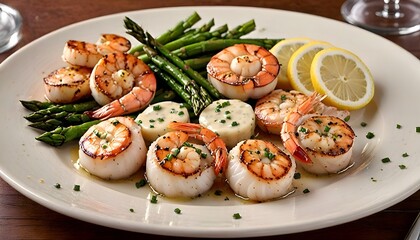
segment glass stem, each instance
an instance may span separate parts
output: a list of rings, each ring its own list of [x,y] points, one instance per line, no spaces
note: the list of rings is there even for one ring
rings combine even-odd
[[[400,10],[400,6],[399,4],[400,0],[384,0],[384,6],[382,11],[381,12],[377,12],[376,15],[386,18],[393,19],[400,18],[404,16],[404,15]]]

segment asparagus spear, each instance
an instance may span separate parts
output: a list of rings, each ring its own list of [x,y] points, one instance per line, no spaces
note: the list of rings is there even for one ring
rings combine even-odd
[[[38,140],[46,143],[53,146],[60,146],[67,142],[77,139],[78,139],[92,126],[100,122],[100,120],[94,120],[82,124],[68,127],[58,127],[52,131],[46,132],[35,138]]]
[[[187,104],[192,105],[191,101],[191,97],[189,93],[185,91],[183,87],[179,84],[177,83],[175,79],[174,79],[170,76],[161,70],[159,67],[152,63],[150,63],[148,64],[151,69],[157,76],[159,78],[165,81],[169,87],[170,86]]]
[[[193,81],[187,76],[183,74],[181,70],[161,56],[158,55],[156,51],[147,46],[144,46],[144,49],[151,59],[151,61],[155,64],[160,68],[163,69],[183,85],[185,89],[190,95],[191,105],[195,113],[197,114],[208,105],[204,104],[199,93],[199,89],[195,82]]]
[[[239,25],[228,32],[224,37],[224,38],[231,39],[240,38],[240,37],[249,33],[255,30],[256,26],[255,22],[253,19],[246,22],[243,24]]]
[[[203,41],[216,38],[220,38],[222,34],[228,30],[227,25],[225,24],[210,32],[201,32],[186,36],[175,40],[164,45],[166,49],[170,50],[171,51],[178,49],[184,46]],[[150,61],[149,56],[148,58],[147,54],[143,54],[137,57],[148,64]]]
[[[51,118],[46,119],[41,121],[34,122],[28,125],[31,127],[39,129],[46,131],[51,131],[60,126],[63,127],[74,125],[76,125],[93,120],[87,114],[81,113],[76,113],[60,112],[60,113],[49,115]]]
[[[204,57],[200,57],[188,59],[184,60],[185,64],[189,66],[191,68],[197,71],[198,70],[204,69],[210,60],[212,56],[202,56]]]
[[[152,37],[149,33],[144,31],[141,27],[130,19],[126,17],[125,21],[124,19],[126,29],[128,30],[127,33],[133,36],[148,47],[146,50],[145,46],[145,50],[151,58],[155,58],[151,60],[160,67],[166,69],[173,64],[166,63],[160,62],[166,59],[159,57],[155,51],[148,48],[154,48],[159,52],[167,59],[177,67],[184,71],[188,76],[196,82],[207,90],[210,94],[216,98],[222,97],[215,87],[209,83],[206,79],[193,69],[186,65],[185,62],[175,55],[172,54],[170,50],[163,46]],[[212,102],[209,94],[205,94],[200,97],[203,97],[203,100]],[[189,84],[190,80],[183,80],[183,85]],[[157,62],[157,58],[162,59],[161,61]],[[189,93],[193,94],[192,92]],[[208,104],[204,105],[207,106]]]
[[[184,33],[184,31],[192,26],[201,19],[197,12],[195,12],[189,16],[185,21],[181,21],[176,24],[173,28],[167,31],[158,37],[157,39],[160,43],[165,44],[177,38]],[[139,54],[139,53],[143,52],[143,45],[141,44],[129,50],[130,55],[131,54],[135,54],[135,53]]]
[[[26,116],[24,116],[24,118],[31,122],[44,121],[48,119],[55,118],[59,118],[59,116],[56,116],[62,114],[62,112],[68,112],[66,113],[75,112],[83,112],[89,110],[91,110],[99,106],[97,102],[93,100],[90,101],[84,102],[71,104],[57,105],[53,105],[50,107],[36,111]]]
[[[213,38],[217,38],[221,36],[222,34],[228,30],[227,26],[226,24],[221,26],[213,31],[209,32],[201,32],[186,36],[175,40],[164,45],[168,50],[174,50],[178,49],[183,46],[198,42],[204,41]]]
[[[283,39],[217,39],[213,40],[209,40],[201,42],[196,43],[182,47],[171,52],[182,59],[186,59],[191,58],[204,53],[211,52],[219,51],[227,47],[231,46],[235,44],[253,44],[261,46],[267,49],[269,49]]]
[[[21,104],[26,108],[29,110],[33,111],[37,111],[39,110],[48,108],[56,104],[53,103],[51,102],[43,102],[35,100],[28,101],[22,100],[20,100]]]

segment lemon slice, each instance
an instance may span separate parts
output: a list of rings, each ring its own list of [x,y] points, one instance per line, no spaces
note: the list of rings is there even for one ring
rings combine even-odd
[[[287,72],[287,76],[290,81],[291,85],[294,89],[303,93],[309,96],[314,90],[310,75],[310,70],[313,58],[315,57],[315,54],[324,49],[333,47],[332,45],[326,42],[316,41],[312,41],[306,44],[305,44],[298,49],[292,54],[288,63]]]
[[[290,38],[283,40],[279,42],[270,49],[270,52],[277,58],[280,65],[280,71],[277,77],[277,83],[276,88],[287,90],[293,89],[287,76],[287,66],[291,55],[299,48],[312,40],[308,38],[298,37],[300,38]]]
[[[368,68],[359,57],[349,51],[338,48],[330,48],[320,51],[316,54],[312,62],[310,71],[312,83],[316,92],[328,95],[324,101],[325,103],[342,109],[351,110],[359,109],[367,105],[373,97],[374,93],[374,80]]]

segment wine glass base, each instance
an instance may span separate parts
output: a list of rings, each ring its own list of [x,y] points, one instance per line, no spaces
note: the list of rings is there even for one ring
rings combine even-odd
[[[18,11],[6,5],[0,3],[0,54],[14,47],[19,41],[21,37],[21,33],[20,31],[22,23],[22,18]]]
[[[409,34],[420,30],[420,2],[416,0],[407,0],[399,2],[400,8],[400,12],[395,15],[389,15],[384,9],[384,0],[348,0],[341,6],[341,14],[346,21],[352,24],[379,34],[390,35],[398,35]]]

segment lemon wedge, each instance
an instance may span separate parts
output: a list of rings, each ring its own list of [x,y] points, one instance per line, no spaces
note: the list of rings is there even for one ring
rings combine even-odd
[[[324,101],[325,103],[342,109],[351,110],[356,110],[365,106],[370,102],[374,95],[374,81],[369,69],[366,65],[359,57],[347,50],[339,48],[329,48],[320,51],[316,54],[312,62],[310,71],[312,83],[315,91],[327,95],[326,99]]]
[[[287,66],[290,58],[293,53],[299,48],[312,40],[308,38],[298,37],[296,38],[288,38],[279,42],[272,47],[269,51],[276,57],[278,61],[281,66],[280,71],[277,77],[277,83],[276,88],[287,90],[293,89],[287,76]]]
[[[333,47],[332,45],[326,42],[318,41],[312,41],[306,44],[305,44],[298,49],[292,54],[288,63],[287,70],[287,76],[290,81],[291,85],[294,89],[303,93],[309,96],[314,90],[311,79],[310,72],[312,61],[315,56],[315,54],[324,49]]]

